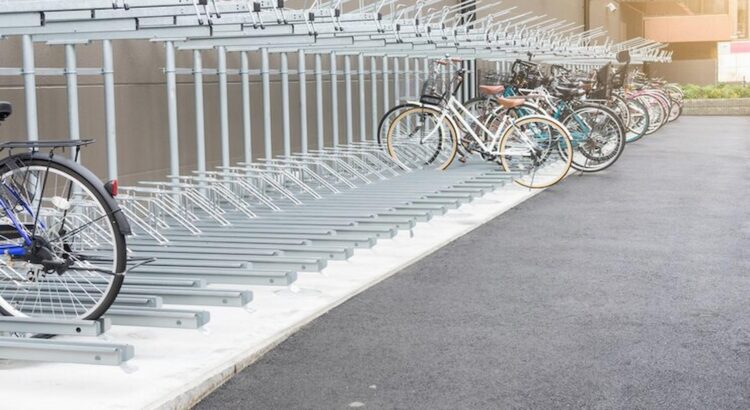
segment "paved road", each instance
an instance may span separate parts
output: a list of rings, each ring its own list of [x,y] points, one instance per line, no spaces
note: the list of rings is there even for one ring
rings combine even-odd
[[[619,163],[604,173],[571,178],[505,214],[327,314],[286,341],[200,403],[199,409],[344,409],[363,404],[366,409],[617,408],[750,408],[750,118],[686,118],[627,149]]]

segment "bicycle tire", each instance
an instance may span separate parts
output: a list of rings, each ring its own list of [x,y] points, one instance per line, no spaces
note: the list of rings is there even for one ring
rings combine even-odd
[[[25,167],[30,170],[34,168],[46,168],[63,177],[72,179],[81,184],[77,189],[84,189],[88,195],[96,201],[96,205],[103,215],[100,219],[105,226],[111,229],[112,241],[111,245],[114,252],[112,271],[111,280],[91,308],[87,308],[82,314],[75,313],[75,319],[88,320],[95,320],[102,316],[110,307],[120,291],[124,278],[123,272],[126,268],[126,244],[125,235],[121,230],[114,215],[116,211],[104,197],[100,188],[101,182],[88,176],[65,163],[67,160],[55,158],[42,158],[31,156],[22,159],[18,162],[20,156],[16,156],[4,161],[0,164],[0,176],[4,179],[15,169],[19,167]],[[29,315],[19,310],[0,291],[0,314],[7,316],[29,316],[44,317],[44,311],[37,315]],[[92,291],[85,294],[90,297]],[[62,214],[67,215],[67,210]],[[60,276],[66,275],[63,272]],[[17,161],[7,161],[12,159]]]

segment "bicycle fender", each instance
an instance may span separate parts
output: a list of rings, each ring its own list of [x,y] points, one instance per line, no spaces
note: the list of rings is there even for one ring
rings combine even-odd
[[[0,161],[0,170],[2,170],[6,165],[15,160],[28,160],[35,159],[43,161],[49,161],[68,168],[73,172],[77,174],[84,179],[90,182],[93,187],[100,195],[111,209],[108,213],[108,217],[118,228],[123,235],[127,236],[132,234],[132,229],[126,217],[120,208],[117,202],[106,190],[103,183],[89,170],[81,165],[69,159],[59,155],[52,155],[45,153],[35,152],[33,153],[24,153],[10,156]]]

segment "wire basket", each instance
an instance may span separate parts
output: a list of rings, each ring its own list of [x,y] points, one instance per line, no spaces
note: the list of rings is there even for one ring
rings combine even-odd
[[[444,68],[443,69],[433,61],[430,68],[427,80],[423,83],[421,91],[420,102],[424,104],[435,105],[440,105],[446,101],[451,92],[451,79],[446,77]]]

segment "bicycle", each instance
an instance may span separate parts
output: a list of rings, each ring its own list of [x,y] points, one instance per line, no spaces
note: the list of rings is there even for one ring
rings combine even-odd
[[[391,122],[386,137],[386,148],[390,156],[402,166],[408,168],[408,164],[445,170],[456,157],[459,135],[459,131],[473,142],[469,149],[479,152],[485,159],[499,162],[505,171],[515,173],[514,181],[521,186],[537,189],[552,186],[564,178],[570,170],[573,155],[571,138],[566,128],[557,121],[547,117],[534,115],[516,119],[506,116],[491,130],[481,120],[468,111],[454,95],[463,80],[463,68],[458,64],[454,75],[443,90],[438,90],[437,79],[440,65],[457,64],[461,60],[445,59],[434,62],[431,77],[424,83],[421,102],[401,111]],[[524,99],[500,99],[499,103],[506,108],[518,107],[524,103]]]
[[[82,147],[91,144],[93,140],[72,140],[68,141],[45,141],[7,142],[0,145],[0,151],[8,150],[9,155],[0,162],[0,314],[8,316],[35,317],[62,319],[96,319],[103,315],[114,301],[122,285],[127,266],[126,236],[132,233],[129,224],[114,198],[117,192],[116,180],[103,184],[87,169],[76,162]],[[0,123],[12,114],[12,105],[0,102]],[[58,149],[75,151],[72,160],[58,153]],[[25,151],[13,155],[15,148]]]

